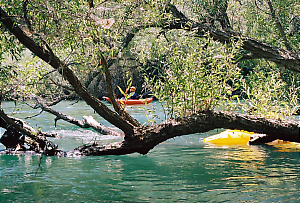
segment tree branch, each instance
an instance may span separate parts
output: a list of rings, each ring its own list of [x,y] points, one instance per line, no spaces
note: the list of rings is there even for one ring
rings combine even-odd
[[[232,29],[227,13],[228,4],[228,0],[213,0],[213,9],[209,12],[211,16],[212,19],[209,21],[212,21],[212,23],[208,22],[212,26],[214,26],[214,21],[216,20],[220,22],[222,29],[226,30],[227,29]]]
[[[73,124],[81,128],[92,128],[96,131],[104,135],[123,136],[123,134],[118,132],[99,123],[91,116],[83,116],[83,120],[78,120],[70,116],[66,115],[61,112],[55,110],[51,108],[44,103],[42,99],[37,96],[34,96],[35,101],[36,99],[37,104],[35,108],[38,107],[42,109],[42,110],[52,114],[56,116],[55,121],[55,127],[57,122],[57,121],[61,119]]]
[[[33,39],[26,35],[12,19],[6,14],[4,10],[0,6],[0,21],[18,40],[32,52],[40,58],[50,65],[60,73],[72,86],[77,94],[101,116],[109,122],[115,126],[119,128],[127,135],[133,134],[133,126],[125,120],[119,115],[111,110],[100,101],[100,100],[96,98],[86,89],[75,75],[72,70],[67,67],[53,52],[47,44],[45,44],[48,50],[42,47],[35,43]]]
[[[65,95],[61,97],[56,99],[50,103],[47,104],[47,106],[53,106],[61,102],[62,101],[73,98],[73,97],[72,93],[71,95]]]
[[[84,81],[84,85],[87,89],[88,88],[94,79],[95,78],[101,74],[101,72],[97,70],[95,71],[90,72],[85,82]]]
[[[220,128],[231,129],[246,130],[252,132],[266,134],[265,136],[253,139],[250,143],[254,144],[270,142],[277,139],[285,140],[289,141],[300,142],[300,123],[293,121],[288,121],[277,119],[270,119],[262,117],[231,112],[213,111],[205,111],[186,117],[171,120],[167,120],[162,123],[152,126],[144,126],[140,128],[135,128],[135,136],[121,142],[113,143],[109,145],[83,145],[76,148],[75,150],[79,150],[83,155],[106,155],[115,154],[113,155],[127,154],[137,152],[142,154],[146,154],[153,148],[160,143],[172,138],[179,136],[196,133],[203,133],[211,130]]]
[[[93,0],[87,0],[89,5],[89,8],[94,8],[94,5]]]
[[[28,0],[24,0],[22,9],[23,11],[23,16],[25,20],[27,26],[30,31],[33,32],[31,23],[27,15],[27,13],[28,15],[27,6],[29,2]]]
[[[166,11],[171,13],[175,20],[166,20],[161,22],[160,26],[169,29],[183,29],[187,31],[193,31],[196,37],[205,37],[206,32],[210,34],[214,40],[219,41],[223,43],[230,43],[231,39],[237,40],[242,39],[243,43],[243,49],[250,52],[252,58],[263,58],[267,60],[271,61],[275,63],[279,66],[291,70],[295,72],[300,72],[300,55],[297,54],[291,51],[272,46],[263,42],[258,41],[254,39],[243,36],[236,32],[231,30],[220,30],[208,24],[203,23],[199,23],[189,19],[173,5],[169,4]],[[245,55],[244,59],[248,59],[250,55]]]
[[[136,127],[140,127],[141,125],[138,121],[131,116],[122,108],[121,108],[120,104],[117,103],[116,100],[112,86],[111,81],[111,76],[105,59],[102,54],[101,57],[101,64],[104,68],[105,76],[106,80],[106,84],[108,95],[114,108],[117,113],[123,117],[133,125]]]
[[[0,109],[0,116],[6,124],[6,127],[12,127],[12,128],[26,136],[27,136],[32,140],[26,143],[35,151],[39,153],[43,152],[47,155],[55,155],[60,151],[55,144],[45,138],[44,134],[35,130],[24,122],[18,119],[12,118],[6,115],[2,109]],[[24,125],[22,126],[21,126],[15,122],[17,120],[20,124],[20,122]],[[2,123],[1,126],[2,128]]]
[[[68,86],[61,84],[60,84],[53,79],[51,78],[49,78],[50,81],[57,86],[61,87],[67,90],[72,91],[74,92],[75,90]]]

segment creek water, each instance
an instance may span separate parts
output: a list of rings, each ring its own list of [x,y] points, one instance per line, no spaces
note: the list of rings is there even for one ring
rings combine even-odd
[[[188,135],[169,140],[157,146],[146,155],[134,154],[118,156],[84,157],[45,157],[26,155],[0,155],[0,202],[123,202],[300,202],[300,151],[283,150],[272,146],[250,146],[246,145],[224,146],[206,145],[203,141],[204,137],[223,131],[219,129],[205,133]],[[103,143],[118,141],[116,137],[109,136],[100,136],[92,130],[74,127],[63,121],[59,120],[54,128],[54,116],[45,112],[30,119],[24,119],[28,116],[38,114],[39,110],[33,110],[23,104],[16,105],[12,102],[5,102],[1,105],[6,112],[10,112],[16,117],[26,120],[31,126],[42,129],[43,131],[57,133],[60,137],[51,140],[64,150],[71,150],[81,144],[96,141]],[[147,113],[144,106],[132,107],[127,108],[130,114],[143,123],[153,119],[159,121],[165,118],[158,102],[153,102],[147,106]],[[84,115],[91,115],[103,124],[110,125],[99,117],[83,102],[79,102],[72,105],[70,101],[65,101],[53,108],[79,119]],[[0,129],[3,135],[4,129]],[[4,149],[2,144],[0,149]]]

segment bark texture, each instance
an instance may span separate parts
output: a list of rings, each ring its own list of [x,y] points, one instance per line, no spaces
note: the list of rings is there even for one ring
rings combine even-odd
[[[152,126],[145,126],[133,129],[135,130],[134,136],[129,139],[124,138],[124,141],[115,143],[108,145],[98,145],[94,143],[93,145],[83,145],[75,149],[86,155],[114,155],[127,154],[135,152],[142,154],[146,154],[157,145],[167,140],[178,136],[196,133],[203,133],[217,128],[234,129],[245,130],[257,133],[266,134],[263,136],[254,136],[253,140],[250,141],[250,144],[260,144],[270,142],[277,139],[289,141],[300,142],[300,123],[293,121],[288,121],[276,119],[268,119],[264,117],[249,115],[245,115],[231,112],[211,111],[206,111],[186,117],[171,120],[167,120],[163,123]]]
[[[100,134],[107,135],[120,136],[120,137],[124,136],[123,134],[105,126],[96,121],[92,116],[83,116],[83,120],[79,120],[55,110],[51,108],[47,105],[45,103],[40,97],[36,96],[34,96],[34,100],[35,99],[37,103],[35,107],[33,107],[34,109],[39,108],[43,109],[42,110],[52,114],[56,116],[55,121],[55,127],[57,122],[57,121],[61,119],[77,126],[81,128],[91,128],[100,133]]]
[[[15,139],[13,144],[12,145],[10,140],[9,141],[6,145],[7,148],[11,148],[12,150],[17,151],[19,147],[20,148],[22,149],[25,142],[29,147],[29,150],[31,150],[37,153],[42,153],[46,155],[57,155],[60,151],[56,145],[50,141],[46,139],[46,137],[44,133],[35,130],[30,126],[28,125],[23,121],[19,119],[12,118],[6,115],[2,109],[0,111],[0,117],[1,127],[6,128],[9,136],[8,139],[12,139],[11,138],[11,135]],[[3,144],[5,143],[2,139],[4,139],[3,135],[0,140]],[[17,132],[18,136],[16,137],[14,136]],[[24,136],[21,140],[19,139],[23,136]]]

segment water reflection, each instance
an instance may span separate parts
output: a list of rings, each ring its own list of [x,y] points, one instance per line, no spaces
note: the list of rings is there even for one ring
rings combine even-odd
[[[277,149],[278,152],[300,152],[300,143],[284,141],[280,140],[276,140],[270,143],[267,144],[270,146],[272,146]]]
[[[40,156],[0,156],[1,176],[0,182],[1,194],[1,200],[9,200],[26,202],[37,201],[70,201],[82,202],[100,201],[145,202],[176,202],[180,201],[197,202],[216,202],[223,201],[236,202],[257,200],[271,202],[277,201],[278,196],[283,200],[291,201],[299,198],[299,161],[299,153],[282,153],[269,148],[258,146],[232,146],[227,148],[208,146],[199,141],[200,134],[182,137],[184,138],[171,140],[158,146],[146,156],[135,154],[123,156],[91,157],[68,158],[64,157],[43,157],[41,161],[42,170],[35,174],[40,160]]]
[[[218,145],[208,144],[203,148],[210,148],[223,149],[225,153],[219,154],[213,154],[212,153],[211,158],[224,159],[242,161],[248,162],[255,161],[261,162],[264,161],[267,156],[265,151],[263,147],[258,146],[248,145],[232,145],[234,146],[226,145]]]

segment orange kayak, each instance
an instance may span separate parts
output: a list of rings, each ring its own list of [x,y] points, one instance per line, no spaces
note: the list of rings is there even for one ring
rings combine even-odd
[[[153,98],[148,98],[144,99],[126,99],[128,100],[122,99],[116,99],[116,101],[120,104],[132,105],[141,104],[148,104],[153,101]],[[112,101],[107,97],[102,97],[106,100],[110,102]]]

